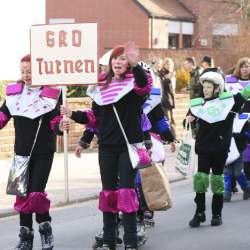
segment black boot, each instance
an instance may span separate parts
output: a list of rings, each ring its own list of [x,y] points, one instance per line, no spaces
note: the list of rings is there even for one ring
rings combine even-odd
[[[154,212],[147,210],[144,212],[144,218],[145,226],[148,227],[154,227],[155,225],[154,216]]]
[[[100,248],[97,249],[104,250],[116,250],[116,246],[115,245],[103,244],[104,245]]]
[[[200,225],[200,223],[202,223],[206,221],[206,216],[204,212],[200,213],[195,213],[192,219],[189,223],[189,226],[193,228],[201,226]]]
[[[137,246],[139,247],[145,244],[147,240],[146,231],[146,227],[144,222],[143,221],[141,222],[137,222]]]
[[[214,193],[212,200],[212,213],[211,226],[218,226],[222,224],[222,219],[221,215],[223,206],[223,195],[215,194]]]
[[[250,198],[250,194],[249,190],[244,190],[243,193],[243,200],[248,200]]]
[[[218,226],[222,224],[222,219],[221,215],[213,215],[211,221],[211,226]]]
[[[125,245],[125,250],[137,250],[139,248],[127,245],[126,247]]]
[[[51,224],[48,220],[47,222],[43,222],[39,224],[39,230],[41,241],[42,246],[42,250],[52,250],[54,246],[54,237],[53,237]]]
[[[29,229],[28,227],[22,226],[21,225],[19,236],[20,240],[18,244],[15,249],[16,250],[32,250],[33,248],[33,243],[34,235],[33,230]]]

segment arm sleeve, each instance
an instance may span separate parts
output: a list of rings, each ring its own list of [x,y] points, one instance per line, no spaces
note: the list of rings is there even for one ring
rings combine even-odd
[[[98,105],[93,102],[91,110],[81,111],[73,111],[72,114],[71,119],[78,123],[82,124],[86,124],[87,127],[93,128],[97,127],[98,119],[97,117],[99,116],[99,110]]]
[[[52,131],[57,135],[63,135],[63,133],[59,128],[60,121],[62,120],[62,116],[60,114],[60,106],[62,102],[60,97],[59,99],[56,106],[54,110],[51,111],[50,115],[50,119],[49,124]]]
[[[150,93],[152,85],[152,78],[150,74],[146,74],[144,70],[138,65],[135,67],[133,67],[132,71],[134,75],[135,81],[135,85],[134,90],[136,94],[143,96],[148,95],[146,94]]]
[[[95,133],[93,129],[91,129],[87,128],[83,133],[83,135],[78,142],[78,143],[82,148],[87,149],[90,145],[90,144],[94,137]]]
[[[246,101],[246,99],[241,95],[243,94],[239,93],[235,95],[234,94],[234,99],[235,103],[232,109],[232,111],[237,112],[238,112],[242,109],[244,104]]]
[[[191,129],[195,129],[197,126],[197,120],[198,120],[196,116],[193,115],[190,109],[189,109],[187,113],[185,118],[183,120],[183,128],[185,128],[186,122],[186,117],[190,115],[194,117],[195,119],[191,124]],[[188,126],[189,128],[189,125]]]
[[[7,124],[11,117],[11,115],[9,111],[7,106],[6,105],[6,101],[4,101],[4,102],[0,108],[0,129],[4,128],[6,124]]]
[[[165,116],[160,104],[151,111],[151,121],[152,125],[155,130],[160,136],[162,140],[170,142],[173,142],[175,139],[170,127],[169,121],[168,120]]]

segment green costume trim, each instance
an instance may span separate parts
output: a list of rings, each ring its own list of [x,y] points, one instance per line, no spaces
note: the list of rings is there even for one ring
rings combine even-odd
[[[191,107],[199,106],[203,104],[205,102],[204,99],[199,97],[200,98],[195,98],[190,100],[189,105]]]
[[[201,172],[199,172],[194,175],[193,184],[194,191],[197,193],[203,193],[207,192],[207,189],[209,185],[209,178],[208,174]]]
[[[247,87],[246,85],[244,89],[240,91],[240,93],[245,100],[248,100],[250,97],[250,84],[247,85]]]
[[[230,92],[223,92],[219,95],[219,99],[221,100],[229,98],[232,98],[233,96],[234,95]]]
[[[211,189],[214,194],[221,194],[221,196],[224,192],[224,177],[223,173],[222,175],[214,175],[212,174],[210,179],[211,185]]]

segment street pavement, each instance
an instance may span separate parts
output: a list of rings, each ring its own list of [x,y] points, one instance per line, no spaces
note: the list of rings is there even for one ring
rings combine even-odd
[[[173,207],[166,211],[155,212],[155,227],[147,229],[148,240],[144,246],[138,249],[143,250],[241,250],[250,250],[250,244],[249,238],[250,230],[249,216],[250,212],[250,200],[243,201],[241,192],[234,194],[230,203],[225,203],[223,210],[223,224],[218,227],[214,227],[210,226],[211,214],[211,199],[212,195],[209,190],[206,201],[207,205],[206,215],[208,220],[198,228],[189,228],[188,223],[195,211],[195,206],[193,201],[194,195],[192,188],[192,184],[191,179],[177,182],[171,184],[172,191]],[[55,240],[55,250],[90,250],[94,240],[94,235],[102,229],[102,218],[101,213],[98,209],[98,200],[92,200],[87,202],[79,203],[52,209],[51,214],[53,219],[52,224]],[[18,239],[18,216],[8,216],[10,217],[0,218],[0,250],[6,250],[14,249]],[[33,250],[41,250],[41,245],[38,230],[38,224],[33,223],[35,237]],[[123,250],[124,246],[119,246],[116,250]]]
[[[73,153],[69,153],[68,158],[68,173],[69,201],[66,200],[65,190],[64,167],[64,157],[63,153],[56,153],[55,156],[46,191],[48,192],[52,207],[56,207],[74,203],[97,199],[101,186],[98,162],[98,158],[96,150],[90,150],[83,153],[80,159],[76,157]],[[13,205],[15,197],[5,193],[10,163],[11,159],[0,160],[0,217],[3,217],[14,214]],[[176,153],[171,153],[168,144],[166,147],[166,158],[165,167],[168,173],[168,176],[171,182],[172,182],[184,179],[179,173],[175,172],[174,168]]]

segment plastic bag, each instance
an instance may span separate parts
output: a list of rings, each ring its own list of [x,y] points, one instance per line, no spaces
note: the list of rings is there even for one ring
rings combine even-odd
[[[185,176],[189,176],[193,175],[196,171],[198,163],[198,158],[195,152],[195,141],[192,136],[191,126],[186,127],[186,133],[181,141],[181,144],[178,151],[176,159],[175,168],[178,172]]]

